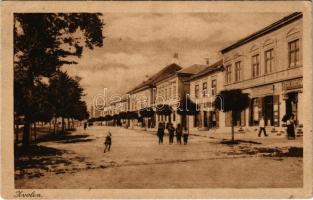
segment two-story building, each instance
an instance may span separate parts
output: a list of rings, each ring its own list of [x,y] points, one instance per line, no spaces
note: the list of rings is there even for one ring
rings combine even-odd
[[[303,75],[302,54],[302,32],[303,28],[302,13],[294,13],[240,40],[221,50],[223,55],[224,75],[224,83],[225,89],[242,89],[244,93],[249,93],[252,100],[249,109],[243,111],[237,125],[245,128],[258,126],[260,118],[263,117],[267,126],[271,126],[273,131],[282,128],[282,117],[286,114],[293,113],[296,117],[296,124],[301,126],[303,118],[303,106],[302,79]],[[226,125],[230,127],[230,116],[226,115]]]
[[[187,81],[191,82],[190,83],[190,98],[193,102],[197,104],[199,108],[199,112],[197,115],[189,117],[188,122],[189,120],[189,126],[190,130],[200,130],[217,129],[220,127],[225,127],[225,113],[220,112],[215,110],[213,103],[217,95],[220,91],[224,89],[224,84],[223,63],[221,59],[215,63],[206,67],[205,69],[194,75],[190,77]]]
[[[159,91],[164,91],[166,90],[163,86],[162,89],[157,87],[157,83],[165,77],[171,76],[173,74],[181,69],[183,69],[178,65],[174,63],[168,65],[161,70],[154,74],[145,81],[138,85],[128,92],[129,96],[129,110],[132,111],[138,112],[138,114],[141,109],[150,108],[155,108],[156,104],[156,101],[158,101],[158,94],[159,94],[163,93]],[[144,118],[142,123],[138,123],[138,120],[132,120],[132,123],[136,126],[144,126],[148,128],[156,128],[157,121],[156,120],[156,116],[154,115],[153,117],[149,118]]]
[[[162,77],[159,77],[155,82],[157,95],[156,96],[155,105],[167,105],[171,107],[172,111],[171,115],[161,115],[157,114],[156,123],[158,124],[159,122],[166,123],[171,122],[176,128],[177,124],[182,124],[182,117],[177,114],[177,109],[179,101],[189,92],[189,81],[187,81],[191,76],[196,74],[204,69],[208,65],[200,65],[196,64],[185,68],[174,71]]]

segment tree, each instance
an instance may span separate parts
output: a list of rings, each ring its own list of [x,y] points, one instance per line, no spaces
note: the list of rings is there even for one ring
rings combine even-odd
[[[213,103],[216,109],[223,112],[231,112],[231,127],[232,141],[234,141],[234,128],[235,124],[238,120],[242,111],[249,107],[250,102],[250,98],[248,93],[244,93],[239,89],[234,89],[232,90],[224,90],[219,93],[215,99],[214,103]]]
[[[186,117],[190,115],[197,115],[199,113],[199,109],[198,105],[191,101],[189,97],[185,97],[181,99],[177,108],[177,113],[182,116],[183,120],[182,121],[187,124],[188,127],[188,121],[187,123]]]
[[[102,30],[103,24],[100,19],[101,14],[97,13],[15,13],[14,16],[14,102],[15,105],[14,110],[20,116],[24,116],[23,147],[28,146],[30,137],[30,125],[32,121],[34,108],[34,101],[35,81],[44,77],[50,78],[63,64],[76,64],[75,59],[69,59],[81,57],[84,47],[91,49],[102,46],[103,42]]]
[[[83,90],[79,83],[79,79],[71,78],[66,72],[58,71],[54,75],[50,80],[50,87],[49,85],[50,91],[50,99],[56,118],[61,116],[62,120],[62,134],[65,130],[65,124],[64,119],[66,118],[83,119],[87,117],[87,107],[85,103],[80,100],[83,95]]]

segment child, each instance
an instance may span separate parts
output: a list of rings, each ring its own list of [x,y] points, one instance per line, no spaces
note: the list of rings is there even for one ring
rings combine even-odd
[[[107,147],[109,152],[111,147],[112,141],[112,137],[110,132],[109,131],[108,135],[107,135],[104,143],[105,145],[104,153],[105,153],[107,149]]]
[[[185,146],[188,142],[189,131],[188,131],[187,127],[184,127],[183,132],[183,136],[184,144]]]

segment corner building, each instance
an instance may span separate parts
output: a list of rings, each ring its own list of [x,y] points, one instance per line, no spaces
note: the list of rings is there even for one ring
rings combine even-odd
[[[221,52],[223,56],[224,74],[224,85],[225,89],[242,89],[244,93],[249,93],[251,98],[250,107],[241,113],[241,117],[237,122],[237,126],[249,129],[258,126],[260,118],[264,117],[266,125],[270,127],[273,132],[279,131],[283,131],[283,124],[281,120],[284,115],[292,113],[295,115],[297,130],[299,134],[303,121],[303,88],[302,82],[303,76],[302,53],[302,32],[303,28],[302,13],[293,13],[255,33],[252,34],[225,48]],[[225,118],[225,125],[230,126],[232,122],[228,113]]]

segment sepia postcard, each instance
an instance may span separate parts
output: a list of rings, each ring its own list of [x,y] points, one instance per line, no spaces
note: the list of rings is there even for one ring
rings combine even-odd
[[[312,198],[312,18],[311,1],[112,1],[3,1],[1,5],[1,171],[1,196],[6,199],[61,199],[134,198],[156,199],[263,198]]]

